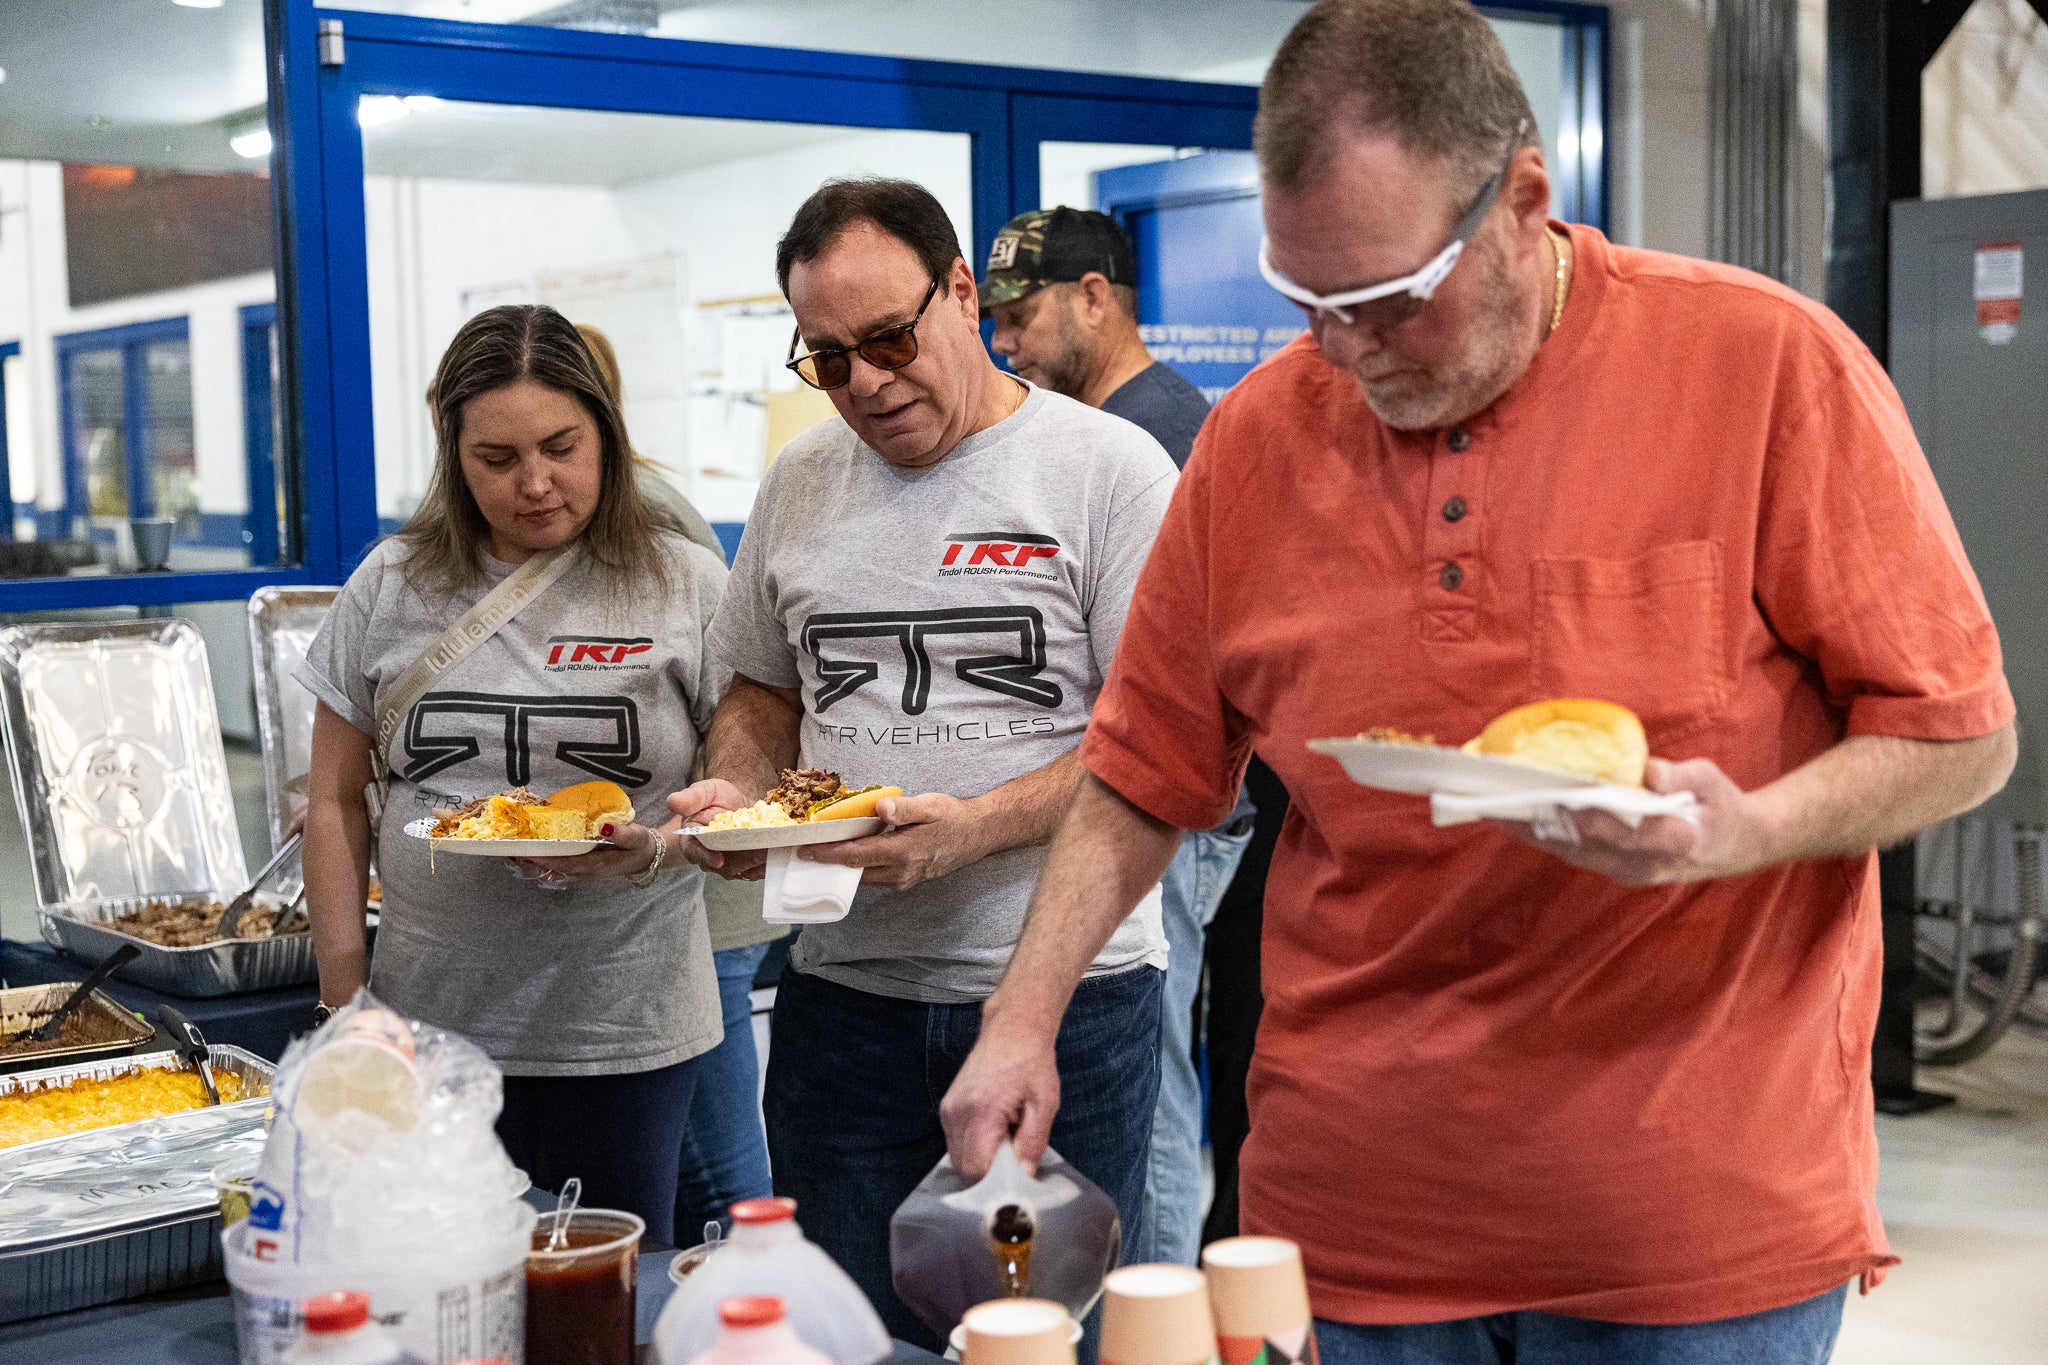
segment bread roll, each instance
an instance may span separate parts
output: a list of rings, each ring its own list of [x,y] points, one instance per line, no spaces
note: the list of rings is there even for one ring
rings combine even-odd
[[[1641,786],[1649,754],[1644,729],[1632,710],[1600,700],[1569,699],[1540,702],[1512,709],[1489,724],[1479,736],[1464,746],[1466,752],[1489,755],[1535,767],[1582,775],[1629,786]]]

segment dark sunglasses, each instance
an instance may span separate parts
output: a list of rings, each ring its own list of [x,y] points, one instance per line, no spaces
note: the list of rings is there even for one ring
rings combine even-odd
[[[800,325],[793,334],[786,366],[813,388],[828,391],[844,387],[852,379],[851,357],[856,353],[870,365],[889,371],[902,369],[915,361],[919,353],[916,328],[940,289],[941,280],[934,277],[912,319],[908,322],[879,329],[845,347],[827,347],[797,357],[796,350],[801,341]]]

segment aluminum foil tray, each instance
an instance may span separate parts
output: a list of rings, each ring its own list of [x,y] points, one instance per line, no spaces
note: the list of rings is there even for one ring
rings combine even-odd
[[[249,629],[266,788],[266,799],[273,849],[283,843],[295,800],[302,798],[311,761],[311,737],[316,698],[294,676],[339,590],[334,587],[269,587],[260,588],[249,600]]]
[[[191,623],[177,620],[29,625],[0,629],[0,699],[5,703],[4,735],[21,819],[28,833],[40,905],[45,908],[120,897],[201,892],[229,898],[247,884],[203,639]]]
[[[0,1150],[0,1323],[19,1321],[215,1279],[222,1273],[219,1214],[209,1172],[225,1159],[262,1150],[268,1094],[229,1105],[140,1121]],[[0,1092],[87,1076],[105,1077],[142,1066],[176,1066],[175,1056],[167,1053],[116,1062],[72,1066],[0,1078]],[[233,1072],[267,1091],[273,1067],[239,1048],[212,1047],[215,1068]]]
[[[225,941],[191,947],[164,947],[105,927],[114,919],[139,908],[153,897],[130,897],[41,910],[41,934],[49,944],[89,965],[97,965],[125,944],[139,944],[142,955],[117,970],[115,975],[163,993],[190,998],[206,998],[306,984],[317,979],[317,966],[311,933],[297,932],[265,939]]]
[[[76,1017],[83,1022],[89,1039],[68,1045],[53,1042],[26,1053],[0,1056],[0,1074],[132,1054],[153,1037],[153,1028],[98,989],[82,1003]],[[64,982],[0,989],[0,1039],[36,1025],[61,1006],[75,988],[75,983]]]

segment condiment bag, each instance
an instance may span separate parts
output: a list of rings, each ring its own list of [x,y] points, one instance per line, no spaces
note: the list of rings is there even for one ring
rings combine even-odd
[[[971,1185],[943,1158],[898,1209],[891,1222],[892,1279],[898,1296],[944,1341],[971,1307],[994,1299],[1031,1297],[1062,1303],[1077,1322],[1085,1318],[1100,1296],[1105,1276],[1117,1264],[1122,1228],[1114,1201],[1051,1149],[1047,1149],[1034,1177],[1020,1163],[1011,1144],[1004,1143],[985,1178]]]
[[[288,1048],[273,1082],[274,1118],[252,1188],[249,1217],[226,1238],[226,1270],[235,1290],[243,1365],[274,1361],[300,1334],[295,1304],[319,1292],[368,1292],[378,1321],[430,1365],[493,1356],[517,1359],[523,1335],[524,1263],[535,1215],[518,1197],[525,1184],[496,1137],[494,1125],[502,1105],[502,1075],[482,1050],[455,1034],[402,1019],[363,990],[322,1028]]]

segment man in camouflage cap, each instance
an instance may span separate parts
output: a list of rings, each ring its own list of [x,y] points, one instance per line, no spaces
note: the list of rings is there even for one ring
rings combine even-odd
[[[981,311],[997,323],[991,347],[1016,372],[1035,383],[1137,423],[1158,439],[1178,466],[1185,463],[1208,406],[1200,391],[1148,354],[1137,325],[1135,256],[1122,229],[1107,215],[1061,206],[1018,215],[997,234],[980,289]]]

